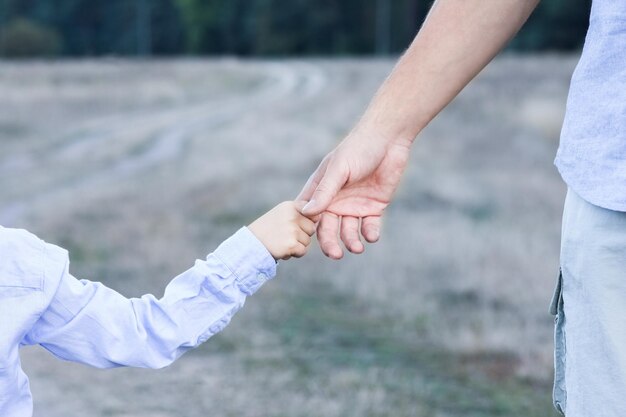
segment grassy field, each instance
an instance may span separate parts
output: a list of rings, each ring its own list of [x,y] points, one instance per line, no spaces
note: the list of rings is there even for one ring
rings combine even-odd
[[[560,215],[565,188],[552,165],[574,56],[499,56],[420,136],[401,189],[386,215],[382,239],[360,256],[349,256],[338,262],[325,259],[316,246],[305,259],[280,263],[278,277],[253,296],[225,331],[165,370],[97,370],[56,360],[39,347],[22,351],[23,365],[31,379],[36,416],[193,417],[197,416],[278,417],[282,416],[551,417],[552,319],[546,310],[558,268]],[[0,224],[29,230],[70,250],[74,276],[101,281],[130,297],[151,292],[160,296],[167,282],[239,228],[280,201],[293,198],[324,154],[349,130],[392,65],[388,60],[324,60],[244,61],[226,59],[173,61],[100,61],[0,63]]]

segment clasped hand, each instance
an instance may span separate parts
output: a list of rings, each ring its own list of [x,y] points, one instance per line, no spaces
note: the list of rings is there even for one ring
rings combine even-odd
[[[361,235],[366,242],[373,243],[379,239],[381,226],[381,217],[385,209],[389,204],[397,188],[408,161],[411,141],[390,142],[381,140],[369,140],[361,135],[354,134],[349,136],[334,150],[325,157],[305,185],[297,198],[309,202],[302,208],[302,214],[310,218],[319,218],[316,231],[319,244],[323,253],[333,259],[343,258],[343,250],[339,242],[339,237],[348,251],[358,254],[364,251]]]

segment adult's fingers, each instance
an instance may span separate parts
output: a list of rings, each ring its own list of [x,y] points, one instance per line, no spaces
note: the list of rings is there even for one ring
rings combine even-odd
[[[343,252],[339,244],[338,235],[340,220],[338,216],[332,213],[324,212],[321,216],[321,218],[317,228],[317,236],[320,247],[323,253],[327,256],[333,259],[339,259],[343,257]]]
[[[302,209],[302,214],[309,217],[319,215],[329,207],[333,199],[345,184],[349,176],[347,165],[344,161],[338,161],[335,159],[330,159],[323,175],[313,193],[308,204]]]
[[[341,231],[340,235],[341,239],[348,250],[353,253],[359,254],[364,251],[364,246],[360,240],[359,233],[359,218],[355,217],[347,216],[343,216],[341,220]]]
[[[361,233],[364,238],[367,242],[372,243],[376,242],[380,238],[381,220],[381,216],[369,216],[363,218],[361,222]]]

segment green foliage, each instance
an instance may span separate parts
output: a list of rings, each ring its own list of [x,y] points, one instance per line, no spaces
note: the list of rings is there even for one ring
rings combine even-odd
[[[3,22],[23,18],[54,29],[62,39],[62,54],[76,56],[117,54],[121,55],[135,55],[139,49],[139,33],[145,33],[149,38],[150,50],[156,54],[172,54],[181,52],[184,44],[184,31],[178,9],[171,0],[144,0],[148,20],[142,20],[139,15],[141,0],[0,0],[0,27],[4,26]],[[139,25],[147,26],[141,31]]]
[[[181,54],[288,55],[328,55],[400,52],[406,48],[422,23],[431,5],[432,0],[0,0],[0,27],[5,32],[22,19],[27,19],[31,27],[19,27],[18,35],[30,39],[43,30],[55,31],[58,35],[44,38],[58,39],[62,54],[75,56],[90,55]],[[591,0],[551,0],[542,2],[518,37],[509,46],[516,50],[570,50],[579,48],[584,40]],[[32,48],[27,41],[11,44],[12,50]],[[34,55],[51,54],[50,50],[31,49]]]
[[[521,32],[511,43],[511,48],[519,50],[574,50],[582,47],[589,20],[589,13],[591,6],[591,0],[551,0],[541,2]]]
[[[374,53],[377,2],[390,0],[318,0],[314,2],[310,0],[233,0],[226,2],[219,0],[177,0],[187,31],[187,51],[195,53],[224,53],[244,55],[337,54]],[[392,18],[389,23],[393,26],[390,42],[391,50],[401,50],[406,47],[415,33],[428,8],[427,2],[414,0],[394,0],[391,4]]]
[[[60,49],[60,39],[56,31],[45,27],[32,21],[24,19],[16,19],[0,30],[0,54],[4,56],[21,58],[28,57],[52,56],[57,54]]]

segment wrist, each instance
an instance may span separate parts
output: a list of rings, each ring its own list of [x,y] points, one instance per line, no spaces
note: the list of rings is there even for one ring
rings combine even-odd
[[[390,146],[399,145],[410,148],[418,134],[406,129],[389,127],[383,124],[364,121],[358,123],[346,138],[346,142],[358,141],[358,146],[370,149],[377,149],[375,148],[388,149]]]
[[[214,257],[222,262],[233,275],[241,290],[248,295],[252,294],[266,281],[274,277],[276,273],[276,263],[271,254],[258,238],[247,227],[242,227],[233,235],[219,245],[219,247],[208,257]]]
[[[268,247],[267,243],[266,243],[261,230],[260,229],[260,225],[258,224],[259,220],[257,218],[257,220],[248,225],[247,228],[253,235],[266,249],[271,255],[271,252]]]

